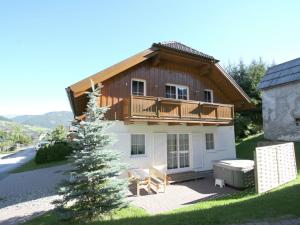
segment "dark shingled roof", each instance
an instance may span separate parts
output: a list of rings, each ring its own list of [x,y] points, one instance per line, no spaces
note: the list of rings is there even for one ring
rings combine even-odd
[[[215,62],[218,62],[218,60],[214,58],[214,57],[201,52],[197,50],[187,46],[179,42],[173,41],[168,41],[166,42],[162,42],[154,43],[153,46],[160,47],[168,48],[174,50],[175,50],[186,53],[191,54],[197,56],[199,56],[206,59],[211,60]]]
[[[271,87],[288,83],[298,81],[300,81],[300,58],[295,59],[272,67],[268,69],[265,75],[261,80],[258,87],[261,89],[263,89]]]

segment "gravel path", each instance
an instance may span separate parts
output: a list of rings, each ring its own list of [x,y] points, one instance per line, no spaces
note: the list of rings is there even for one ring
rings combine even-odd
[[[41,169],[21,173],[11,174],[2,180],[0,182],[0,225],[9,224],[17,224],[25,221],[33,217],[51,209],[54,207],[51,202],[59,197],[56,194],[56,187],[64,177],[63,172],[68,169],[68,165],[59,166]]]

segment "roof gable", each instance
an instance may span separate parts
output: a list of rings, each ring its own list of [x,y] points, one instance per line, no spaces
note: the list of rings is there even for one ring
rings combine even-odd
[[[220,74],[216,77],[211,77],[212,79],[216,79],[221,85],[226,83],[228,84],[227,89],[230,90],[234,90],[238,99],[236,102],[240,102],[243,106],[240,108],[247,109],[252,108],[250,99],[247,95],[235,81],[232,77],[225,72],[217,63],[218,61],[213,57],[194,49],[182,44],[178,42],[162,42],[160,43],[155,43],[148,49],[139,53],[120,62],[99,72],[80,81],[72,85],[67,88],[67,92],[72,106],[74,106],[75,99],[83,95],[90,87],[90,82],[92,79],[94,83],[100,83],[106,80],[147,60],[163,52],[168,52],[168,54],[180,54],[182,57],[191,58],[195,61],[205,63],[209,65],[208,68],[215,68]]]
[[[264,89],[269,88],[288,83],[298,81],[300,80],[300,58],[295,59],[272,67],[268,69],[266,73],[259,83],[259,87],[260,89]]]

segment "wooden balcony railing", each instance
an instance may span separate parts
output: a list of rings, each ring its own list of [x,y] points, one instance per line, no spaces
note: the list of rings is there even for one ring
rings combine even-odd
[[[181,100],[165,98],[146,96],[131,96],[130,98],[124,99],[123,108],[123,112],[124,120],[140,121],[144,121],[173,122],[171,121],[180,122],[205,122],[228,123],[232,121],[234,116],[234,106],[226,104],[211,103],[187,100]]]

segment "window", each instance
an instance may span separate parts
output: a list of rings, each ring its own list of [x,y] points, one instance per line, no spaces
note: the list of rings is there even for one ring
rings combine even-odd
[[[187,134],[179,134],[179,162],[180,168],[190,167],[189,166],[189,135]]]
[[[188,87],[176,85],[167,84],[165,87],[165,94],[166,98],[170,98],[179,99],[188,100]]]
[[[170,169],[174,169],[178,167],[177,144],[177,135],[175,134],[168,134],[167,137],[167,168]]]
[[[185,87],[177,87],[178,98],[177,96],[178,99],[182,99],[187,100],[187,88]]]
[[[145,153],[145,135],[143,134],[132,134],[131,137],[131,155],[144,155]]]
[[[172,98],[176,99],[176,87],[174,86],[166,85],[165,90],[165,94],[166,98]]]
[[[214,148],[214,134],[212,133],[206,133],[205,135],[206,145],[206,149],[209,150],[213,150]]]
[[[207,102],[213,102],[213,91],[211,90],[204,90],[204,101]]]
[[[189,167],[189,135],[187,134],[168,134],[167,137],[167,169],[173,169],[184,168]]]
[[[295,118],[296,126],[300,126],[300,118]]]
[[[146,95],[145,90],[146,86],[145,88],[145,81],[141,80],[132,80],[131,94],[133,95],[144,96]]]

